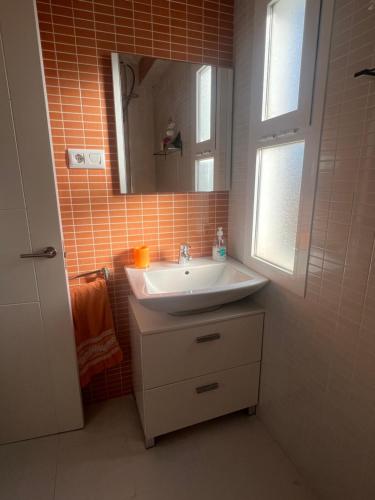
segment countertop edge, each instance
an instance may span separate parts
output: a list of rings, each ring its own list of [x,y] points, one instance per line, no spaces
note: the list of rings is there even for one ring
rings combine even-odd
[[[129,295],[127,299],[132,310],[139,328],[141,335],[158,334],[176,330],[190,328],[195,326],[230,320],[241,317],[257,315],[265,313],[265,309],[252,301],[249,297],[236,302],[223,305],[220,309],[213,311],[183,316],[175,316],[149,309],[139,303],[134,295]]]

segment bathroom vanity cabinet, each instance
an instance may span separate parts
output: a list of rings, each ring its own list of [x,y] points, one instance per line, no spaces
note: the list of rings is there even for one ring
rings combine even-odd
[[[258,401],[259,380],[263,330],[264,311],[247,300],[226,305],[215,311],[185,316],[174,316],[144,308],[132,295],[129,299],[133,378],[133,385],[138,409],[145,436],[146,447],[152,447],[157,436],[238,410],[255,406]]]

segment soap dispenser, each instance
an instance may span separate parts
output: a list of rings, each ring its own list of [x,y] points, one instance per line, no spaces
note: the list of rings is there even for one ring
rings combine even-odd
[[[227,253],[226,250],[226,246],[224,238],[223,228],[222,227],[218,227],[215,240],[214,241],[212,249],[212,256],[213,260],[217,261],[222,262],[226,260]]]

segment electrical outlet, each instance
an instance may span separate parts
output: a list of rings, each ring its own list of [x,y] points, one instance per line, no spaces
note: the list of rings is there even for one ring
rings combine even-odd
[[[105,169],[105,154],[104,150],[80,149],[68,149],[69,167],[75,169]]]

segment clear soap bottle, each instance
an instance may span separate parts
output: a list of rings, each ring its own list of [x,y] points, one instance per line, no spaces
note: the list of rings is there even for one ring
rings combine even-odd
[[[226,259],[227,253],[226,249],[226,245],[224,237],[223,229],[222,227],[218,227],[215,240],[214,241],[212,249],[212,256],[213,260],[221,262],[224,262]]]

